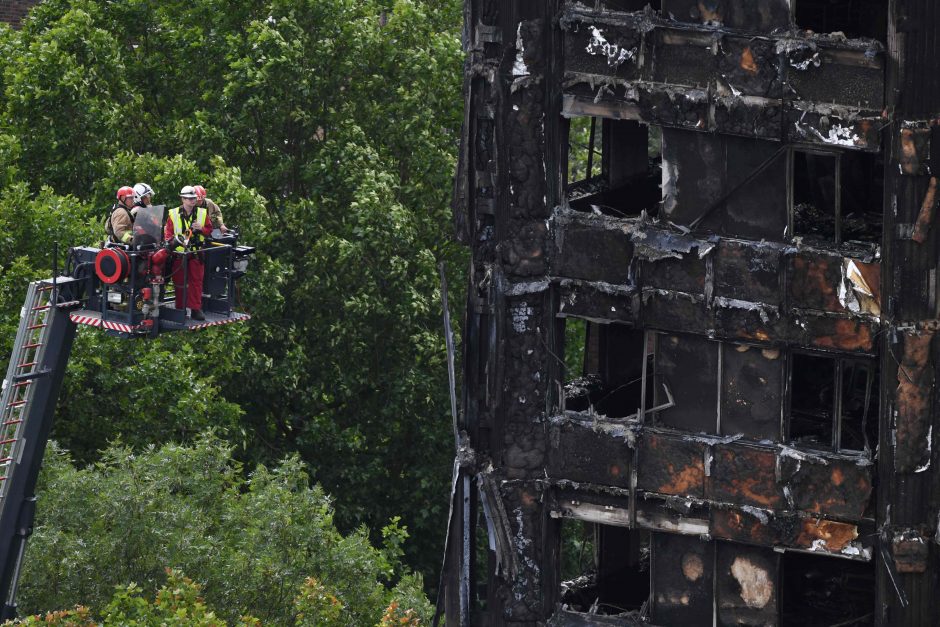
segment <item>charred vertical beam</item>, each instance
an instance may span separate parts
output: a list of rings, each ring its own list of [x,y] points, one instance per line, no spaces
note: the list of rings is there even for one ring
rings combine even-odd
[[[940,614],[934,601],[937,554],[925,555],[923,566],[911,567],[911,548],[927,541],[936,528],[940,497],[936,477],[937,452],[934,440],[936,405],[933,399],[936,375],[932,331],[937,315],[937,229],[926,222],[914,231],[930,189],[930,176],[910,158],[917,153],[912,128],[926,128],[940,110],[940,91],[919,64],[936,51],[937,5],[926,0],[889,3],[887,83],[887,105],[896,122],[886,133],[887,155],[894,167],[886,167],[883,292],[890,295],[887,316],[895,321],[893,329],[882,340],[883,372],[894,376],[883,376],[879,472],[878,519],[881,562],[876,572],[878,595],[878,624],[908,626],[938,623]]]

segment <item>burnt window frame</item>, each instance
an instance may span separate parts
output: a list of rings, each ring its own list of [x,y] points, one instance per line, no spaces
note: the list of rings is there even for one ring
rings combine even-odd
[[[577,210],[601,214],[620,219],[635,219],[645,211],[656,216],[662,201],[661,185],[662,139],[662,127],[641,120],[625,119],[574,112],[561,114],[563,143],[562,196],[565,205]],[[605,197],[612,193],[622,193],[627,185],[633,186],[635,194],[629,197],[641,199],[641,204],[627,208]],[[575,150],[586,151],[588,157],[582,177],[572,178],[572,155]],[[572,127],[576,122],[588,120],[590,125],[586,144],[572,143]],[[635,123],[634,132],[642,128],[642,148],[635,142],[640,136],[624,138],[623,133],[631,131],[613,126],[620,123]],[[632,159],[624,153],[623,146],[629,146],[643,154],[642,159],[633,152]],[[632,163],[637,169],[626,175],[622,170],[623,166]],[[580,207],[588,199],[592,199],[591,210]],[[650,195],[653,176],[655,170],[655,194]],[[658,162],[655,168],[650,161]],[[645,165],[636,166],[640,161]]]
[[[715,411],[715,436],[720,428],[721,378],[721,361],[724,342],[703,335],[648,329],[646,339],[644,343],[644,352],[642,392],[642,409],[639,417],[641,423],[648,424],[647,415],[652,415],[652,419],[656,425],[671,429],[679,429],[679,427],[666,425],[659,414],[676,406],[675,397],[669,381],[655,371],[662,336],[674,336],[682,338],[693,337],[715,345],[717,367],[716,372],[715,390],[717,395]],[[648,395],[648,390],[653,389],[653,397],[652,402],[656,402],[656,392],[661,388],[666,401],[647,409]],[[649,383],[648,376],[652,376],[652,387]],[[699,433],[691,429],[687,429],[691,433]],[[652,373],[647,372],[652,364]]]
[[[787,359],[786,393],[783,431],[785,444],[804,449],[863,457],[873,457],[878,447],[880,415],[879,409],[880,397],[880,365],[878,357],[838,355],[817,351],[799,349],[789,351]],[[831,436],[829,444],[806,442],[794,442],[792,435],[794,387],[793,369],[796,355],[806,355],[811,357],[828,359],[833,362]],[[844,415],[844,393],[843,386],[846,364],[861,364],[866,366],[869,374],[867,383],[869,410],[863,417],[861,429],[865,444],[862,449],[842,448],[842,426]],[[867,420],[875,420],[876,427],[874,441],[869,441]]]
[[[853,150],[830,148],[800,144],[790,145],[787,154],[787,208],[788,214],[787,231],[790,242],[801,237],[811,242],[838,247],[860,243],[867,246],[881,245],[884,237],[884,225],[879,223],[877,231],[862,237],[856,233],[854,237],[851,226],[846,227],[846,218],[851,218],[861,208],[852,203],[852,195],[848,198],[851,204],[846,206],[846,184],[852,182],[851,176],[846,180],[846,166],[851,173],[857,164],[855,159],[862,155],[875,159],[874,165],[875,179],[883,179],[886,165],[884,158],[884,150],[877,153],[863,150]],[[834,232],[831,238],[810,233],[797,233],[796,228],[796,153],[832,158],[834,175],[832,185]],[[883,202],[879,199],[879,213],[883,213]],[[848,230],[849,237],[845,237]]]
[[[584,316],[560,314],[555,315],[554,339],[552,349],[557,360],[553,377],[557,384],[557,399],[552,400],[557,412],[571,411],[590,414],[595,419],[602,418],[607,421],[615,422],[634,421],[645,422],[646,414],[667,410],[675,405],[672,391],[666,383],[662,381],[662,389],[666,401],[652,407],[648,407],[651,397],[648,377],[652,359],[655,359],[655,350],[650,350],[650,342],[657,342],[655,337],[659,332],[642,328],[643,338],[642,363],[639,378],[619,385],[616,389],[611,391],[607,395],[626,385],[636,384],[640,386],[639,405],[634,412],[624,416],[613,416],[597,413],[595,401],[590,401],[587,410],[569,409],[566,388],[569,383],[592,374],[582,372],[573,377],[568,370],[566,362],[568,320],[576,320],[585,322],[585,332],[589,331],[592,320]],[[586,362],[587,356],[591,349],[586,336],[582,364]],[[595,323],[600,326],[615,325],[620,323]],[[660,383],[654,377],[652,385]],[[602,343],[605,338],[601,337],[596,340]],[[598,348],[602,353],[606,348]]]
[[[582,515],[560,509],[553,509],[550,515],[554,522],[557,541],[557,583],[562,584],[576,582],[583,577],[593,578],[593,583],[587,586],[595,591],[594,600],[598,607],[605,607],[613,611],[599,612],[599,615],[614,616],[628,609],[608,598],[612,589],[623,588],[609,570],[610,566],[617,563],[608,560],[610,552],[605,550],[605,532],[621,536],[621,540],[628,538],[631,545],[626,551],[633,560],[628,562],[630,572],[626,575],[646,582],[647,587],[638,591],[645,594],[645,601],[649,601],[653,581],[651,561],[652,557],[653,530],[621,522],[603,521],[589,515]],[[594,564],[578,576],[565,580],[564,576],[574,574],[562,572],[565,564],[571,556],[566,553],[566,539],[574,525],[579,525],[579,533],[582,537],[581,547],[590,546],[593,554],[590,559]],[[588,615],[588,609],[568,608],[573,613]],[[635,611],[639,611],[643,604],[634,598]],[[620,548],[621,558],[625,547],[621,544]],[[587,534],[592,537],[589,542],[586,538]]]
[[[787,156],[787,183],[788,231],[790,240],[806,236],[806,233],[796,233],[796,174],[795,161],[797,153],[809,154],[823,157],[830,157],[834,159],[834,188],[833,192],[834,234],[832,244],[839,246],[843,245],[842,236],[842,151],[799,145],[790,146]]]

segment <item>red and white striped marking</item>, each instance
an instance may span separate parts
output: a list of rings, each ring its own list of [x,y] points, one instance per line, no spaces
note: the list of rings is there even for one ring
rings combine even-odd
[[[193,330],[233,323],[247,320],[252,317],[248,314],[233,312],[230,318],[226,318],[214,321],[206,321],[191,325],[189,328]]]
[[[114,322],[110,321],[102,321],[100,326],[107,329],[120,332],[132,333],[140,329],[140,326],[135,326],[123,323]]]
[[[150,329],[147,325],[132,325],[124,323],[109,321],[104,321],[98,316],[91,316],[78,313],[70,313],[70,319],[77,324],[81,324],[95,327],[99,327],[115,331],[127,333],[134,333]],[[249,320],[252,317],[248,314],[233,312],[229,318],[223,318],[218,320],[208,321],[192,324],[186,327],[188,330],[194,330]]]
[[[71,321],[77,324],[81,324],[93,326],[100,326],[101,320],[99,317],[89,316],[74,313],[70,314]]]
[[[90,326],[99,327],[115,331],[129,333],[133,333],[141,328],[141,327],[119,322],[107,321],[103,321],[100,317],[83,315],[75,313],[71,313],[70,318],[73,322]]]

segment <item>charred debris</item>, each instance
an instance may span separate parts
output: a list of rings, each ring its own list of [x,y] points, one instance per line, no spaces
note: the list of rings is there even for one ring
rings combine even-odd
[[[940,462],[937,458],[938,242],[936,173],[940,171],[940,84],[933,75],[940,49],[940,7],[932,0],[506,0],[468,0],[465,4],[465,117],[454,199],[455,232],[473,252],[463,341],[454,483],[440,610],[447,625],[683,625],[919,626],[939,624]]]

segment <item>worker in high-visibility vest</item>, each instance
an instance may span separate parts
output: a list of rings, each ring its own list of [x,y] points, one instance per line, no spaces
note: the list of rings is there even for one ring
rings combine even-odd
[[[212,227],[205,208],[196,208],[197,196],[193,187],[187,184],[180,190],[181,206],[171,210],[164,231],[164,235],[171,248],[178,252],[201,247],[206,237],[211,235]],[[192,320],[206,320],[202,310],[202,296],[204,272],[204,264],[201,258],[201,252],[194,255],[175,255],[172,267],[172,277],[175,288],[176,309],[190,308]],[[187,264],[186,277],[186,285],[184,290],[184,263]],[[183,302],[183,292],[186,291],[186,303]]]

